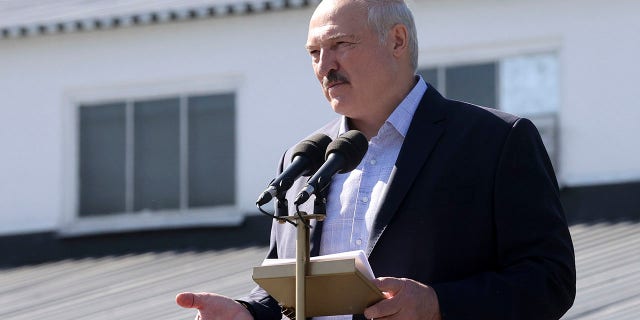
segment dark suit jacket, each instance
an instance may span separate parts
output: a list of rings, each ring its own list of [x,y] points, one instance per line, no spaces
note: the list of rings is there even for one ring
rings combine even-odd
[[[497,111],[443,98],[433,87],[429,86],[416,111],[390,178],[388,189],[372,230],[367,254],[374,273],[378,276],[410,278],[433,287],[437,293],[443,319],[557,319],[569,309],[575,297],[575,267],[572,243],[558,195],[559,191],[553,169],[536,128],[529,120]],[[295,226],[273,223],[269,258],[295,258]],[[278,304],[259,287],[248,298],[258,319],[280,319]],[[318,255],[321,233],[321,223],[314,224],[311,236],[311,254]],[[340,120],[335,120],[319,130],[333,138],[337,136]],[[307,178],[300,178],[286,194],[291,204]],[[280,166],[281,170],[287,166],[291,157],[287,151]],[[313,212],[312,201],[308,201],[302,211]],[[294,213],[296,209],[290,206],[289,212]]]

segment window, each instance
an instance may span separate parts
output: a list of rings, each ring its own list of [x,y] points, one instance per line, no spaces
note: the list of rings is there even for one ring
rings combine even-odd
[[[428,82],[450,99],[464,101],[488,107],[495,107],[497,104],[497,92],[496,88],[497,84],[497,77],[496,73],[497,67],[497,63],[484,63],[478,64],[459,65],[435,68],[426,69],[419,72],[425,79]]]
[[[184,96],[150,100],[132,100],[99,104],[84,104],[79,107],[79,194],[78,217],[125,213],[174,210],[235,204],[235,95],[231,94]]]
[[[501,109],[507,112],[527,117],[536,125],[554,166],[558,170],[558,129],[559,91],[558,62],[555,54],[538,54],[512,57],[502,60],[500,66],[500,88],[499,92]]]
[[[558,150],[557,145],[558,135],[557,114],[559,107],[559,95],[558,64],[556,55],[552,53],[544,53],[510,57],[490,62],[441,66],[419,70],[424,79],[446,96],[451,99],[464,101],[488,107],[494,107],[510,113],[529,118],[537,127],[556,170],[557,166]]]

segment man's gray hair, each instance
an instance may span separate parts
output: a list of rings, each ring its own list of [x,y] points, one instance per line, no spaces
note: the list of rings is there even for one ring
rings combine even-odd
[[[385,43],[389,32],[394,25],[401,24],[407,27],[408,34],[408,45],[411,64],[414,70],[417,70],[418,64],[418,44],[416,27],[412,12],[408,7],[404,0],[364,0],[368,8],[368,23],[371,28],[378,33],[381,42]]]

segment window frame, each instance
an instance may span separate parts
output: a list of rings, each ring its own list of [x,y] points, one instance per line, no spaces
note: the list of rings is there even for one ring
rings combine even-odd
[[[457,66],[491,63],[496,63],[496,92],[496,105],[491,107],[501,110],[501,88],[500,83],[501,79],[500,70],[502,61],[513,57],[550,54],[554,55],[558,64],[558,93],[557,110],[553,112],[544,112],[537,114],[518,114],[533,122],[541,133],[560,186],[564,185],[564,178],[562,170],[562,150],[563,140],[562,109],[564,103],[561,89],[563,84],[563,68],[564,52],[562,48],[562,39],[551,36],[547,37],[534,38],[519,42],[496,42],[490,45],[484,44],[478,44],[461,47],[435,47],[420,50],[417,71],[435,69],[438,83],[436,88],[443,96],[447,97],[445,82],[445,69]]]
[[[161,81],[132,84],[118,84],[85,88],[68,88],[63,95],[63,113],[62,125],[63,129],[62,164],[62,213],[59,219],[57,234],[62,237],[71,237],[87,235],[145,230],[211,226],[238,226],[244,221],[244,214],[239,210],[238,203],[239,194],[238,189],[239,167],[235,168],[235,194],[233,204],[207,207],[181,208],[148,212],[127,212],[97,216],[80,216],[79,211],[79,124],[79,111],[81,106],[123,102],[129,105],[135,101],[171,98],[179,98],[182,105],[188,97],[205,95],[226,94],[235,94],[235,145],[238,146],[239,128],[238,122],[239,106],[238,102],[243,80],[240,76],[225,75],[225,76],[212,76],[170,81]],[[235,147],[235,159],[238,159],[238,148]],[[181,153],[180,157],[184,157],[181,140]]]

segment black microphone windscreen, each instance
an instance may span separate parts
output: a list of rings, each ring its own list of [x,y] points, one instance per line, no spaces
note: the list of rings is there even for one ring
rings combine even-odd
[[[307,138],[296,145],[292,151],[292,161],[297,156],[303,155],[309,159],[310,163],[308,168],[306,171],[307,175],[312,174],[318,170],[324,161],[324,156],[328,146],[332,141],[332,139],[326,135],[321,133],[317,133]]]
[[[368,141],[364,134],[357,130],[351,130],[341,135],[335,140],[328,145],[326,152],[326,159],[332,153],[340,153],[345,158],[345,162],[342,168],[337,172],[342,173],[346,173],[355,169],[362,160],[368,148]]]

